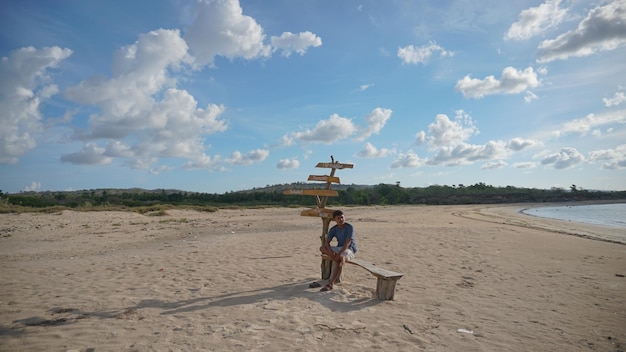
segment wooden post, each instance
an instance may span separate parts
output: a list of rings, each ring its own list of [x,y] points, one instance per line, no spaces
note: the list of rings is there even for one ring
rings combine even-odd
[[[321,279],[326,280],[330,279],[333,272],[337,267],[337,263],[323,256],[321,262]],[[321,238],[322,245],[324,245],[328,231],[330,223],[332,219],[328,218],[323,218],[323,232]],[[343,270],[340,276],[336,279],[335,283],[340,283],[342,279],[343,275]]]
[[[330,279],[332,272],[332,260],[324,258],[322,258],[321,265],[321,279],[326,280]],[[323,224],[323,228],[321,238],[320,236],[322,246],[325,244],[326,236],[328,232],[330,223],[332,219],[328,218],[322,218]]]
[[[328,197],[323,197],[323,198],[320,203],[320,208],[324,208],[325,207],[327,203]],[[331,171],[329,179],[333,178],[336,170],[334,167]],[[332,182],[330,181],[328,181],[326,186],[326,190],[330,190],[330,189]],[[331,159],[332,160],[333,160],[332,156]]]
[[[377,277],[377,283],[376,294],[378,300],[393,300],[394,298],[396,284],[399,278],[387,278]]]

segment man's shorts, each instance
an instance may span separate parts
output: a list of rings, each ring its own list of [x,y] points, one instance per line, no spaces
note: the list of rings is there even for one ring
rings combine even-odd
[[[342,256],[346,257],[347,261],[348,260],[354,259],[355,255],[355,254],[352,250],[348,248],[342,254]],[[331,248],[333,252],[338,253],[341,249],[341,247],[337,246],[332,246]]]

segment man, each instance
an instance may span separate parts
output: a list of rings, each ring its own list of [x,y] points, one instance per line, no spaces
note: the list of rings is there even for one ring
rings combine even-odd
[[[328,284],[323,287],[321,291],[331,291],[335,282],[340,275],[347,260],[353,259],[357,250],[354,234],[353,226],[345,221],[343,211],[335,210],[332,215],[336,225],[330,229],[326,237],[326,241],[320,249],[321,252],[326,255],[332,260],[337,263],[336,270],[334,270]],[[332,246],[330,244],[334,237],[337,239],[337,246]]]

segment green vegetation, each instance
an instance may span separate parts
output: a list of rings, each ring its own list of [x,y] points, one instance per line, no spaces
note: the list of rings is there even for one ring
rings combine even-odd
[[[109,189],[87,190],[67,192],[24,192],[16,194],[7,194],[0,191],[0,212],[24,212],[29,211],[58,212],[68,208],[83,211],[126,210],[154,216],[164,216],[169,208],[184,208],[202,211],[215,211],[219,208],[280,206],[281,207],[312,207],[316,205],[314,197],[285,195],[281,192],[286,189],[320,188],[320,184],[297,183],[289,185],[279,185],[245,191],[217,194],[190,192],[175,190],[153,190],[129,189],[125,190]],[[420,204],[431,205],[515,203],[522,202],[547,202],[626,199],[626,191],[589,191],[573,185],[567,190],[559,188],[546,189],[519,188],[511,186],[503,187],[496,187],[482,183],[469,186],[460,185],[446,186],[435,185],[423,188],[404,188],[399,185],[381,184],[375,186],[339,185],[332,188],[338,190],[339,196],[330,198],[327,206],[378,205]]]

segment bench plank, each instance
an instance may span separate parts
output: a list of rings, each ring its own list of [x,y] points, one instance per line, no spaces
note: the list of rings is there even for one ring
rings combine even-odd
[[[349,260],[348,263],[360,266],[367,270],[375,276],[379,278],[388,279],[398,279],[400,278],[405,274],[401,273],[392,271],[376,266],[376,264],[355,258],[356,259]]]

